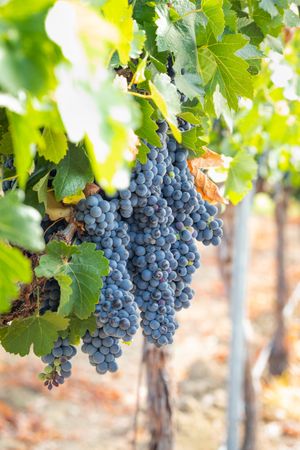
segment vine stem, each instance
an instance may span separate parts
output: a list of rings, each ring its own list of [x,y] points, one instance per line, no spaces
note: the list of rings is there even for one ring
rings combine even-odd
[[[132,450],[137,450],[138,430],[138,420],[141,407],[141,387],[143,376],[144,369],[145,365],[145,340],[143,344],[142,354],[139,366],[137,385],[136,396],[136,401],[134,418],[133,423],[133,431]]]
[[[69,244],[71,243],[74,236],[77,230],[77,227],[75,223],[71,221],[63,231],[57,233],[55,237],[56,237],[60,240],[62,240]]]

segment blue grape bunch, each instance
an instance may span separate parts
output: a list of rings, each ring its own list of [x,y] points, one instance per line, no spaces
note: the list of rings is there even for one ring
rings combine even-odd
[[[83,233],[80,236],[81,241],[90,241],[96,243],[97,249],[103,250],[105,257],[109,260],[110,274],[103,278],[103,285],[98,303],[95,312],[99,326],[103,327],[104,331],[108,336],[120,338],[127,342],[131,341],[138,328],[138,314],[132,291],[133,287],[127,267],[127,263],[129,255],[127,248],[129,243],[128,226],[122,219],[118,212],[119,206],[119,202],[116,198],[109,201],[104,199],[100,194],[90,195],[87,199],[79,201],[76,219],[84,221],[87,234]]]
[[[175,281],[173,281],[175,297],[175,307],[176,311],[189,307],[194,294],[190,285],[192,281],[192,276],[195,271],[200,265],[200,256],[195,241],[196,234],[193,225],[191,214],[197,206],[197,194],[192,176],[187,165],[187,151],[175,142],[174,138],[169,138],[168,144],[169,157],[167,171],[164,180],[164,186],[162,192],[172,210],[174,218],[173,227],[176,234],[176,240],[172,245],[172,250],[174,257],[178,264]]]
[[[122,355],[121,342],[130,342],[137,331],[140,322],[143,334],[149,342],[159,347],[172,343],[178,325],[175,314],[182,309],[189,307],[194,295],[191,285],[193,273],[200,267],[200,255],[196,240],[205,245],[219,245],[223,234],[222,220],[217,217],[218,209],[204,200],[195,188],[193,176],[190,172],[187,161],[189,152],[167,134],[168,128],[167,123],[161,120],[158,124],[158,136],[161,142],[160,148],[147,144],[149,150],[145,164],[137,161],[132,172],[129,187],[110,197],[101,192],[89,196],[78,203],[76,210],[76,220],[83,224],[77,234],[77,243],[93,241],[109,261],[110,272],[103,280],[103,285],[95,311],[97,329],[91,334],[88,330],[82,338],[82,351],[87,354],[91,365],[95,367],[98,373],[115,372],[118,367],[116,359]],[[73,347],[69,345],[67,340],[59,338],[51,353],[41,359],[48,365],[41,376],[49,389],[63,382],[71,373],[71,364],[69,360],[74,354]],[[40,312],[57,311],[59,304],[59,287],[54,279],[46,282],[45,295]],[[179,123],[181,131],[186,131],[192,128],[190,124],[180,118]]]
[[[166,172],[168,158],[166,125],[164,122],[159,124],[159,130],[158,135],[161,141],[161,147],[159,151],[150,144],[147,162],[143,164],[138,161],[133,172],[130,187],[135,206],[132,215],[128,220],[129,224],[130,248],[130,271],[132,275],[135,292],[135,300],[141,312],[141,326],[146,339],[159,347],[173,342],[173,336],[178,326],[175,318],[174,293],[171,282],[175,279],[177,263],[171,251],[171,246],[176,240],[172,224],[174,220],[171,209],[162,195],[163,178]]]
[[[96,331],[91,334],[88,330],[83,338],[83,344],[81,348],[83,352],[89,355],[89,361],[91,365],[96,367],[96,371],[100,374],[104,374],[107,372],[117,372],[118,366],[115,360],[122,355],[122,351],[119,343],[120,339],[112,337],[106,334],[103,327],[97,327]]]
[[[39,374],[40,379],[43,381],[45,386],[50,390],[54,387],[58,387],[60,385],[64,383],[65,379],[71,376],[72,365],[70,360],[75,356],[77,352],[75,347],[72,345],[70,345],[68,338],[62,339],[64,338],[59,337],[56,342],[55,342],[51,352],[41,358],[43,363],[47,364],[43,372]]]
[[[218,212],[218,208],[214,205],[209,204],[207,201],[203,201],[199,193],[198,198],[198,205],[194,212],[193,212],[191,216],[193,220],[193,226],[196,231],[196,239],[201,242],[206,246],[211,244],[215,246],[220,245],[223,234],[223,223],[222,219],[216,217]]]
[[[40,313],[41,315],[45,313],[47,311],[55,312],[58,310],[60,299],[60,288],[58,282],[54,279],[50,279],[46,281],[45,286],[43,292],[42,300],[40,308]]]

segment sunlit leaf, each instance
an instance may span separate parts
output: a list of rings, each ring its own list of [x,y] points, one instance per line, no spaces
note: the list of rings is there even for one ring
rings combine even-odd
[[[8,311],[13,300],[17,299],[20,291],[20,283],[30,283],[32,278],[31,264],[29,259],[25,257],[19,249],[13,248],[1,241],[0,242],[0,313],[4,313]]]

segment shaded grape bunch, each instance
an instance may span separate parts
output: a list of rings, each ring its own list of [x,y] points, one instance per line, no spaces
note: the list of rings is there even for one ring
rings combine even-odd
[[[130,341],[138,328],[138,314],[137,309],[132,292],[133,286],[127,268],[127,263],[129,255],[127,248],[129,243],[128,226],[121,218],[118,212],[119,203],[117,199],[106,200],[99,194],[88,196],[86,200],[81,200],[78,205],[78,211],[76,215],[77,220],[82,220],[85,224],[85,232],[80,234],[80,238],[83,242],[87,240],[96,243],[98,249],[102,250],[109,261],[110,271],[109,275],[103,278],[103,285],[95,312],[99,326],[103,326],[106,334],[113,337],[121,338],[125,341]]]
[[[116,359],[120,357],[122,353],[119,343],[119,339],[107,335],[102,327],[98,327],[95,332],[91,333],[87,331],[82,340],[83,341],[82,350],[85,353],[89,355],[90,364],[96,367],[96,371],[101,374],[105,374],[107,372],[116,372],[118,368],[116,361]]]
[[[141,312],[141,324],[144,334],[149,342],[153,343],[159,347],[171,343],[176,329],[178,325],[175,318],[174,299],[174,293],[171,282],[175,279],[177,263],[171,251],[171,246],[176,240],[172,225],[174,218],[166,200],[162,196],[163,179],[166,172],[168,153],[166,144],[167,138],[167,127],[165,122],[159,124],[159,130],[158,134],[162,145],[159,149],[149,145],[148,161],[144,164],[137,162],[132,174],[130,186],[133,202],[133,214],[128,220],[129,224],[131,249],[130,254],[130,271],[133,277],[133,282],[135,289],[135,300]]]
[[[202,243],[207,246],[211,244],[215,246],[220,245],[223,234],[223,223],[222,219],[216,217],[219,209],[215,206],[210,204],[202,199],[199,194],[198,199],[198,207],[194,211],[191,216],[193,220],[193,226],[196,231],[196,239]]]
[[[90,364],[95,366],[97,373],[115,372],[118,368],[116,360],[123,354],[119,343],[130,341],[137,330],[139,317],[144,336],[151,343],[159,347],[172,343],[174,334],[178,326],[175,315],[177,311],[189,307],[194,294],[191,287],[192,275],[200,265],[200,256],[197,246],[196,239],[206,245],[219,245],[222,235],[222,221],[216,217],[218,211],[216,207],[204,201],[195,188],[194,179],[188,167],[188,151],[167,134],[168,128],[166,122],[158,122],[158,136],[162,145],[158,148],[146,143],[149,149],[146,163],[137,161],[131,175],[130,186],[111,197],[99,193],[91,195],[79,202],[76,209],[76,220],[82,224],[76,235],[78,245],[82,242],[93,242],[109,261],[109,274],[103,278],[103,286],[100,293],[99,300],[95,306],[96,330],[91,334],[88,330],[82,338],[82,351],[88,355]],[[67,340],[58,340],[50,354],[43,357],[43,361],[48,364],[41,377],[49,389],[62,383],[71,373],[71,364],[69,360],[73,355]],[[59,287],[55,280],[48,280],[45,289],[45,299],[40,312],[56,311],[59,305]],[[192,126],[180,118],[179,127],[181,131],[188,131]],[[44,227],[48,226],[49,221],[45,220]]]
[[[43,363],[47,364],[43,372],[39,376],[42,381],[44,381],[44,385],[50,390],[55,386],[56,387],[64,383],[65,379],[71,376],[72,365],[70,361],[77,353],[76,348],[72,345],[69,344],[68,338],[62,339],[64,338],[59,337],[55,343],[51,352],[41,358]]]
[[[200,256],[195,241],[196,233],[192,226],[193,222],[191,218],[191,214],[197,206],[197,192],[194,185],[193,178],[189,170],[187,163],[187,151],[178,144],[173,138],[169,138],[168,143],[169,159],[162,192],[172,210],[174,218],[173,227],[176,236],[176,240],[172,245],[171,249],[178,266],[176,272],[176,277],[173,282],[175,295],[175,309],[178,311],[189,306],[194,293],[190,286],[192,279],[192,275],[200,265]]]
[[[46,282],[42,296],[42,300],[40,310],[40,314],[44,314],[46,311],[50,311],[55,312],[58,310],[60,299],[60,288],[58,282],[54,279],[50,279],[46,281]]]
[[[3,165],[4,167],[4,179],[5,177],[9,178],[9,172],[13,171],[15,169],[14,165],[14,161],[13,156],[10,155],[5,157]],[[4,180],[2,184],[3,192],[6,192],[12,189],[15,183],[15,179],[10,179],[12,180]],[[8,174],[5,173],[8,172]]]

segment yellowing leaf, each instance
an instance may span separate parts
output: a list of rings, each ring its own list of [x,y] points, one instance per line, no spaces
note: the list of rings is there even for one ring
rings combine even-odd
[[[175,138],[178,142],[182,142],[182,137],[180,132],[177,126],[177,120],[176,116],[180,111],[180,106],[178,94],[175,86],[171,82],[170,78],[165,74],[159,74],[154,77],[154,84],[149,80],[149,84],[151,95],[153,100],[168,123]]]
[[[83,191],[81,191],[78,193],[73,195],[67,196],[63,198],[63,203],[66,204],[71,204],[76,205],[80,200],[85,198]]]
[[[11,301],[19,297],[20,283],[29,283],[32,278],[31,264],[29,259],[26,258],[19,249],[11,247],[2,241],[0,241],[0,313],[7,312],[10,307]]]
[[[202,198],[210,203],[216,203],[220,202],[221,203],[226,204],[227,202],[220,193],[218,186],[203,172],[195,165],[194,166],[191,164],[193,160],[188,160],[188,164],[190,171],[194,177],[194,180],[197,191],[201,194]]]
[[[120,33],[120,41],[117,46],[117,49],[121,63],[125,65],[128,61],[130,56],[131,47],[131,43],[133,39],[134,33],[134,22],[132,18],[132,6],[128,4],[128,0],[109,0],[103,5],[102,10],[104,15],[107,20],[116,26]]]
[[[146,56],[141,60],[139,62],[130,84],[138,84],[143,82],[146,80],[145,73],[146,66],[147,64],[148,54],[146,54]]]
[[[206,169],[211,168],[224,167],[225,163],[223,156],[211,150],[207,147],[203,146],[202,149],[206,152],[202,154],[201,157],[190,160],[190,166],[194,169],[192,170],[199,169]]]
[[[63,218],[67,220],[71,218],[72,209],[73,208],[64,206],[62,203],[56,201],[53,192],[48,192],[47,195],[47,203],[46,212],[49,216],[52,222],[53,221]]]

